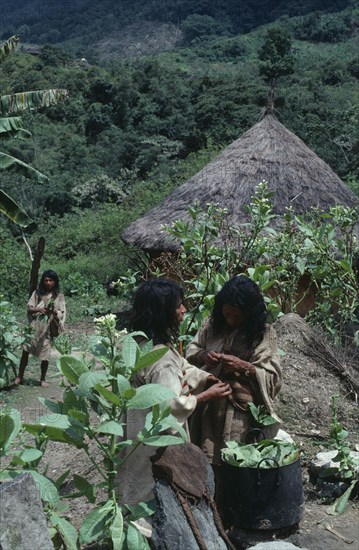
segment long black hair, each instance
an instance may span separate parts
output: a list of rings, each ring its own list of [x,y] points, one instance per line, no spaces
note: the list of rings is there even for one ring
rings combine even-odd
[[[183,289],[175,282],[169,279],[160,278],[156,278],[143,282],[135,293],[133,304],[132,323],[132,329],[136,331],[143,331],[154,344],[166,344],[170,343],[172,337],[177,335],[178,329],[178,323],[176,319],[176,311],[184,297]]]
[[[44,282],[45,278],[49,278],[55,281],[55,284],[52,290],[53,297],[57,297],[60,291],[59,280],[59,278],[56,272],[50,269],[49,270],[45,270],[42,274],[39,285],[37,290],[37,294],[40,296],[47,294],[47,290],[45,287]]]
[[[213,328],[217,334],[222,334],[227,326],[222,310],[225,304],[233,306],[237,308],[243,312],[245,319],[243,329],[246,335],[249,346],[261,341],[264,333],[267,315],[267,311],[263,296],[257,284],[246,276],[240,275],[234,277],[224,284],[223,288],[219,291],[215,298],[214,308],[212,312]]]

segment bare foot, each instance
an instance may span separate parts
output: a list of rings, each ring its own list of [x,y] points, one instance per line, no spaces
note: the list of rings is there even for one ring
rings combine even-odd
[[[41,380],[40,383],[41,387],[45,388],[50,386],[48,385],[50,384],[47,384],[44,380]]]
[[[19,385],[23,383],[23,379],[19,377],[16,377],[14,383],[15,385]]]

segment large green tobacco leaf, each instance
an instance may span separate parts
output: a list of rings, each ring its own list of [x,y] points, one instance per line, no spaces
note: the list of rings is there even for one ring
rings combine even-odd
[[[123,436],[123,430],[122,425],[117,422],[113,420],[109,420],[104,422],[100,424],[96,430],[99,433],[121,436]]]
[[[139,532],[137,528],[130,523],[128,527],[126,539],[127,547],[128,550],[149,550],[150,547],[147,542],[144,536]]]
[[[118,406],[122,403],[118,396],[108,389],[104,387],[99,384],[95,384],[95,388],[100,394],[103,397],[110,403],[114,404]]]
[[[67,550],[78,550],[78,535],[76,530],[65,518],[61,517],[54,513],[51,513],[50,519],[53,526],[56,526],[61,535],[64,543]]]
[[[125,337],[122,344],[122,356],[124,363],[127,367],[132,369],[135,366],[139,352],[139,346],[131,335]]]
[[[123,519],[122,512],[120,507],[116,506],[116,512],[113,518],[113,520],[109,528],[109,530],[111,537],[113,548],[113,550],[121,549],[122,547],[123,530],[124,524]]]
[[[351,484],[341,496],[335,502],[332,508],[335,515],[336,514],[342,514],[345,510],[352,492],[358,481],[356,479],[351,482]]]
[[[258,424],[264,426],[275,424],[278,421],[270,415],[265,406],[259,405],[258,407],[253,403],[250,402],[248,405],[251,413],[255,419]]]
[[[81,526],[80,531],[80,539],[82,544],[88,544],[105,536],[106,534],[106,524],[109,517],[113,510],[113,504],[110,500],[102,506],[94,510],[87,515],[84,521]]]
[[[47,502],[54,504],[58,502],[60,497],[59,496],[58,491],[56,486],[51,480],[44,476],[40,474],[35,470],[29,470],[33,477],[37,486],[41,499]],[[23,474],[23,471],[18,472]]]
[[[162,432],[171,430],[172,432],[181,437],[184,442],[187,441],[188,438],[186,430],[181,426],[176,418],[171,414],[163,417],[158,421],[155,420],[154,409],[146,416],[145,424],[145,428],[149,431],[152,427],[152,435],[158,434]],[[156,426],[153,428],[154,424]]]
[[[164,402],[176,397],[176,394],[171,390],[159,384],[147,384],[136,389],[136,395],[128,401],[127,406],[128,409],[145,409],[157,404]]]
[[[79,381],[80,376],[85,373],[89,372],[88,368],[83,362],[78,359],[67,355],[65,355],[60,358],[59,365],[60,370],[63,375],[68,379],[70,383],[77,385]]]
[[[21,207],[2,190],[0,188],[0,211],[2,212],[20,226],[25,227],[32,223],[31,219]],[[1,162],[1,152],[0,154],[0,164]]]
[[[42,457],[43,453],[39,449],[31,448],[27,448],[21,453],[20,458],[24,463],[29,463],[37,460]]]
[[[93,387],[101,383],[107,383],[107,376],[105,372],[95,371],[84,372],[79,378],[78,383],[78,394],[83,397],[86,397]]]
[[[163,434],[153,435],[144,438],[141,442],[146,445],[160,447],[183,444],[186,440],[179,436]]]
[[[132,372],[134,373],[143,369],[153,364],[164,356],[167,352],[169,348],[165,346],[160,348],[152,350],[139,358],[136,362],[135,366]]]
[[[76,446],[78,448],[86,448],[87,446],[83,439],[84,434],[80,427],[71,425],[66,429],[55,425],[33,424],[24,423],[23,426],[27,431],[35,436],[40,433],[43,433],[52,441],[67,443],[70,445]]]
[[[1,454],[7,444],[15,428],[15,424],[12,418],[8,415],[0,415],[0,450]]]
[[[78,489],[82,495],[86,496],[86,497],[90,503],[94,503],[96,499],[96,486],[87,481],[88,480],[79,475],[75,474],[74,473],[73,478],[76,489]]]
[[[53,412],[53,413],[60,414],[63,412],[63,404],[58,402],[54,402],[47,399],[46,398],[38,397],[39,402]]]
[[[5,95],[0,97],[0,115],[4,116],[17,114],[29,110],[33,110],[50,106],[58,103],[68,97],[68,93],[67,90],[61,89],[50,89],[46,90],[41,90],[24,92]]]
[[[13,440],[21,430],[21,424],[20,413],[15,409],[11,409],[8,413],[4,414],[0,414],[0,456],[4,455],[8,449],[10,445]]]

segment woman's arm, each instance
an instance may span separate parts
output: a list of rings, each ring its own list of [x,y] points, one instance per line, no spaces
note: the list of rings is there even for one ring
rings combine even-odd
[[[220,353],[206,349],[211,330],[211,323],[210,319],[205,319],[200,330],[199,331],[188,346],[186,352],[186,358],[190,363],[199,367],[207,367],[209,370],[219,365],[220,360]]]
[[[198,402],[203,402],[212,399],[225,397],[231,393],[230,385],[219,382],[215,383],[210,387],[204,390],[206,381],[209,379],[216,382],[211,375],[189,364],[174,350],[170,349],[162,358],[148,369],[146,379],[146,383],[156,383],[164,385],[173,391],[177,396],[170,401],[172,413],[182,425],[196,408]],[[197,388],[200,392],[196,395],[190,393]]]
[[[36,291],[34,291],[31,296],[27,304],[27,310],[30,315],[34,315],[37,313],[46,314],[46,308],[43,303],[42,300],[38,301],[38,297]]]
[[[219,381],[216,382],[206,390],[202,392],[196,396],[197,400],[197,403],[201,403],[212,400],[224,398],[230,395],[232,391],[230,386],[226,383]]]
[[[222,362],[225,372],[241,374],[244,374],[249,377],[255,377],[256,373],[256,367],[253,363],[245,361],[233,355],[225,354],[220,354],[220,361]]]

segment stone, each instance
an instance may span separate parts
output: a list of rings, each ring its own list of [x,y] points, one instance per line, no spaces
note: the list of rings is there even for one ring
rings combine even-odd
[[[12,480],[0,484],[0,523],[1,527],[0,536],[0,546],[1,550],[28,550],[32,548],[41,548],[41,550],[53,550],[54,547],[48,533],[47,524],[41,501],[35,481],[30,473],[26,473],[18,476]]]
[[[152,533],[151,544],[155,550],[171,550],[178,548],[189,550],[198,550],[199,547],[181,506],[174,493],[166,480],[162,479],[157,481],[154,490],[156,501],[156,512],[153,518],[153,529]],[[198,503],[190,502],[190,507],[197,525],[206,543],[207,548],[219,550],[227,550],[227,545],[221,537],[214,522],[212,510],[204,499],[200,499]]]
[[[333,458],[338,454],[338,450],[333,450],[327,451],[320,452],[315,456],[314,460],[310,463],[309,468],[310,473],[313,478],[319,477],[323,471],[329,468],[338,468],[338,462],[333,462]],[[359,475],[359,452],[355,451],[351,451],[350,456],[358,462],[356,470]]]
[[[247,550],[303,550],[309,550],[306,548],[301,548],[290,543],[289,542],[276,540],[277,541],[263,542],[259,543],[254,546],[252,546]]]

